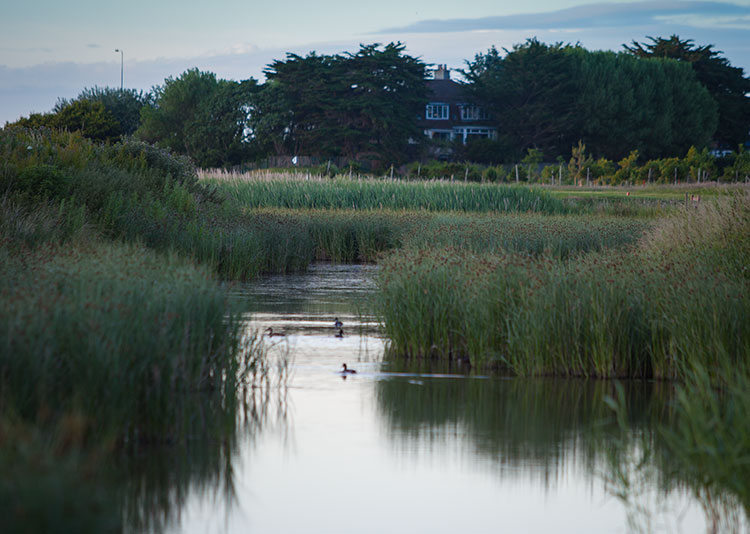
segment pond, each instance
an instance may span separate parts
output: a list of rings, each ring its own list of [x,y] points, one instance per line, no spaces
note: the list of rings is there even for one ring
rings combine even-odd
[[[232,437],[232,445],[213,455],[217,476],[196,475],[181,490],[174,509],[164,515],[165,531],[190,533],[219,532],[374,532],[571,532],[711,532],[699,501],[681,483],[631,470],[656,422],[668,416],[669,387],[665,384],[631,383],[625,388],[630,436],[620,436],[604,399],[616,393],[613,381],[522,379],[401,368],[383,361],[385,343],[368,303],[374,288],[375,267],[360,265],[315,265],[305,274],[273,277],[235,288],[234,296],[247,304],[247,328],[286,334],[272,337],[271,358],[289,357],[293,367],[287,386],[256,393],[265,400],[253,404]],[[343,362],[358,372],[347,376],[339,373]],[[337,339],[336,317],[343,322],[344,337]]]

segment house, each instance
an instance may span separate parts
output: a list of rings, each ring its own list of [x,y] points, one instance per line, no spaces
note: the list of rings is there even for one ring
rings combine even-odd
[[[450,71],[446,65],[439,65],[433,74],[433,79],[427,81],[428,97],[428,102],[426,106],[424,116],[420,117],[419,124],[427,137],[433,140],[453,141],[458,140],[465,144],[472,138],[480,138],[493,139],[497,138],[497,129],[492,125],[489,115],[480,107],[471,103],[465,94],[464,86],[450,79]]]

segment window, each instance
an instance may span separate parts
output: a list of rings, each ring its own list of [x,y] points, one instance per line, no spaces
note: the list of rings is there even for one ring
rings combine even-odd
[[[461,119],[466,121],[467,120],[485,120],[489,119],[489,116],[484,109],[478,106],[466,104],[461,104]]]
[[[449,117],[449,105],[442,103],[429,103],[426,107],[426,119],[431,120],[447,120]]]
[[[452,132],[449,130],[432,130],[431,133],[431,138],[435,140],[450,140],[452,137]]]

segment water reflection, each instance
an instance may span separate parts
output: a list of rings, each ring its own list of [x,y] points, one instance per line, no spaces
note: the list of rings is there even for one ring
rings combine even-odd
[[[406,453],[457,440],[464,442],[471,454],[480,455],[490,460],[503,476],[532,478],[553,486],[574,470],[596,477],[602,459],[608,452],[610,432],[615,429],[611,412],[603,400],[614,392],[613,382],[542,379],[429,379],[415,384],[413,379],[399,377],[376,382],[378,406],[384,420],[386,431],[396,446]],[[633,431],[648,431],[654,423],[667,417],[668,388],[645,383],[627,384],[628,412]]]
[[[489,378],[457,367],[407,366],[382,362],[383,343],[369,306],[374,267],[318,265],[304,275],[269,278],[233,289],[246,308],[248,327],[261,331],[269,326],[286,336],[269,338],[269,354],[289,353],[295,362],[289,391],[277,387],[248,389],[234,420],[222,419],[220,408],[199,403],[191,415],[193,434],[182,444],[128,457],[121,467],[130,474],[122,487],[123,513],[131,531],[219,532],[457,532],[613,532],[634,531],[707,532],[713,527],[687,485],[669,468],[655,428],[670,424],[672,387],[664,383],[630,382],[623,385],[623,419],[619,425],[604,399],[618,395],[614,381]],[[344,361],[359,371],[345,379],[339,372]],[[343,320],[346,337],[337,340],[334,318]]]
[[[216,406],[197,394],[187,423],[190,429],[185,438],[176,443],[133,447],[120,456],[117,472],[124,473],[123,481],[117,484],[122,518],[128,532],[163,532],[168,529],[180,531],[184,526],[182,515],[188,502],[195,499],[212,502],[228,516],[236,503],[236,470],[241,452],[251,451],[257,441],[267,429],[284,429],[287,421],[286,391],[282,388],[252,387],[244,390],[228,418],[226,406]]]

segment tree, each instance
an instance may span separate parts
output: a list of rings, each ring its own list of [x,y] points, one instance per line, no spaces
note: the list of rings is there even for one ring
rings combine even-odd
[[[59,99],[53,110],[56,114],[76,101],[100,102],[119,124],[119,129],[123,135],[132,135],[140,125],[140,116],[141,108],[148,104],[149,98],[141,91],[134,89],[123,89],[107,87],[101,88],[96,86],[92,88],[86,88],[73,100]]]
[[[681,40],[678,35],[672,35],[669,39],[648,37],[651,43],[640,43],[633,41],[632,46],[623,45],[628,52],[638,57],[648,57],[669,58],[690,64],[696,75],[698,80],[708,91],[718,106],[718,126],[715,133],[715,139],[719,145],[725,148],[733,148],[747,140],[750,129],[750,79],[744,76],[743,68],[733,67],[727,59],[721,56],[722,52],[714,50],[713,45],[697,46],[692,39]]]
[[[544,153],[539,149],[529,148],[526,155],[521,159],[521,163],[526,166],[528,170],[527,175],[527,179],[530,181],[537,177],[538,169],[539,165],[544,161]]]
[[[472,62],[467,62],[467,69],[462,72],[468,83],[468,88],[473,98],[483,106],[497,122],[499,129],[515,141],[517,157],[528,149],[537,148],[549,155],[563,155],[573,143],[571,123],[576,95],[576,83],[572,75],[573,67],[572,58],[566,51],[570,46],[561,44],[547,45],[534,38],[521,45],[516,45],[502,57],[494,46],[485,54],[478,54]]]
[[[166,78],[164,85],[153,89],[153,105],[145,106],[141,112],[141,125],[135,134],[142,139],[191,157],[198,166],[207,167],[239,163],[248,149],[248,117],[251,107],[252,96],[258,84],[252,79],[241,82],[218,80],[214,73],[190,69],[177,78]]]
[[[378,44],[362,45],[357,53],[340,55],[318,55],[313,52],[304,57],[288,53],[285,61],[278,60],[270,64],[265,71],[268,80],[254,102],[251,125],[257,139],[264,134],[272,136],[274,149],[280,154],[307,154],[327,157],[343,155],[353,160],[367,154],[385,162],[399,162],[409,157],[410,141],[422,137],[417,125],[417,118],[426,105],[425,65],[421,60],[404,54],[404,44],[391,43],[383,47]]]
[[[514,145],[515,159],[530,148],[538,148],[550,157],[569,156],[569,146],[581,139],[593,156],[619,160],[626,157],[632,149],[647,157],[682,154],[692,145],[703,147],[710,141],[717,124],[716,106],[707,91],[697,80],[691,68],[674,60],[658,58],[638,58],[628,53],[592,52],[580,46],[557,44],[549,46],[531,38],[525,44],[514,46],[503,58],[494,46],[485,54],[477,55],[464,72],[471,95],[490,112],[501,136]]]
[[[592,157],[586,153],[586,145],[579,139],[577,146],[572,147],[571,153],[571,157],[568,163],[568,170],[570,175],[575,183],[579,183],[585,176],[590,175],[590,169],[594,161]]]
[[[590,52],[583,49],[575,49],[570,52],[575,58],[575,76],[579,85],[574,124],[578,129],[578,134],[592,153],[612,159],[624,159],[632,149],[649,158],[683,154],[690,145],[704,146],[709,142],[716,127],[716,107],[707,91],[702,87],[689,67],[669,59],[640,59],[628,54],[608,52]]]

